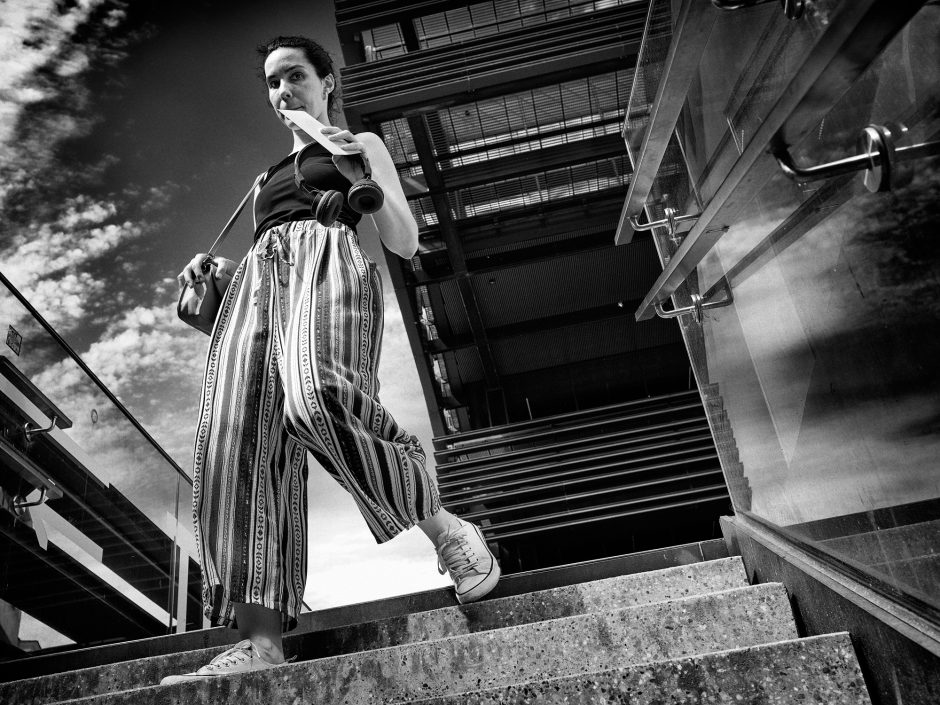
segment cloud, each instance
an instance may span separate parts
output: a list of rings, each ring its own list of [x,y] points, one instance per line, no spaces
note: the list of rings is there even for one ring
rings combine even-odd
[[[197,399],[193,393],[201,379],[208,338],[189,328],[177,319],[168,296],[153,306],[134,306],[109,323],[103,332],[81,355],[86,364],[119,399],[134,411],[135,415],[181,465],[188,464],[192,441],[193,426],[179,423],[180,418],[195,418]],[[51,397],[63,400],[63,411],[75,410],[78,425],[90,423],[90,410],[99,409],[99,424],[101,410],[112,406],[70,358],[65,358],[32,374],[33,382]],[[95,438],[79,429],[76,437],[86,440]],[[95,452],[104,452],[105,448],[97,446]],[[90,425],[86,430],[91,434],[94,430]],[[128,443],[125,437],[117,445]]]
[[[159,229],[177,188],[172,184],[128,187],[117,193],[102,193],[104,170],[117,161],[116,155],[100,154],[89,164],[65,155],[64,146],[85,135],[100,121],[89,87],[93,77],[126,57],[127,49],[143,35],[124,27],[126,4],[115,0],[84,0],[68,3],[45,0],[6,1],[0,32],[0,58],[5,66],[0,79],[0,211],[4,225],[0,247],[0,268],[48,322],[82,352],[85,361],[121,394],[136,400],[144,387],[161,383],[173,387],[197,366],[174,336],[185,334],[186,328],[172,320],[172,293],[146,282],[134,251],[145,247],[146,237]],[[2,322],[23,329],[25,353],[15,361],[48,395],[68,407],[76,425],[70,433],[102,458],[110,458],[112,468],[134,467],[115,456],[139,445],[139,434],[128,424],[109,436],[100,432],[110,420],[111,404],[11,295],[0,296]],[[159,352],[166,349],[173,358],[162,363],[178,373],[167,376],[139,366],[158,363]],[[93,409],[99,420],[96,427],[88,427]],[[180,453],[183,444],[173,441]]]
[[[117,207],[113,201],[95,201],[82,195],[67,201],[60,215],[52,222],[36,222],[14,227],[11,235],[0,250],[0,260],[3,273],[19,288],[25,292],[33,305],[56,327],[66,331],[82,324],[85,316],[104,293],[106,287],[102,277],[89,271],[89,265],[105,257],[113,258],[115,250],[126,243],[137,239],[153,228],[146,222],[119,221]]]
[[[3,18],[0,27],[0,61],[5,69],[0,74],[0,208],[7,221],[16,221],[30,215],[37,217],[36,206],[53,205],[54,201],[41,198],[55,185],[59,195],[79,192],[82,186],[93,183],[100,170],[92,165],[63,165],[59,148],[67,140],[86,135],[99,120],[86,78],[101,68],[114,65],[126,56],[128,48],[145,35],[145,31],[120,28],[126,16],[126,3],[119,0],[85,0],[67,3],[50,0],[9,0],[3,3]]]
[[[0,212],[4,225],[0,249],[0,268],[52,324],[66,333],[82,326],[89,314],[108,303],[105,271],[126,244],[148,234],[157,223],[137,217],[150,214],[134,206],[120,194],[94,198],[87,194],[100,184],[104,169],[116,159],[111,155],[101,155],[95,164],[84,164],[63,158],[62,145],[86,134],[101,119],[94,110],[88,85],[91,74],[122,59],[136,38],[132,31],[116,31],[126,14],[124,3],[113,0],[84,0],[70,4],[48,0],[13,0],[5,2],[0,34],[0,60],[5,68],[0,75]],[[10,303],[0,305],[5,315],[13,316]],[[21,323],[24,311],[12,320]]]

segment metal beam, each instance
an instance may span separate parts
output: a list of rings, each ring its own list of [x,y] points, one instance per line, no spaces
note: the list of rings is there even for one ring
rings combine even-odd
[[[474,249],[479,249],[479,243],[487,238],[515,238],[524,237],[534,229],[538,230],[540,235],[565,233],[577,228],[589,216],[603,216],[614,225],[621,206],[624,191],[622,185],[596,191],[552,200],[527,206],[517,207],[464,218],[459,221],[462,241],[473,244]],[[421,230],[419,237],[425,241],[438,239],[439,230],[437,226],[428,226]]]
[[[640,300],[628,300],[562,314],[557,314],[521,321],[506,325],[488,328],[487,333],[489,340],[493,341],[528,335],[534,333],[587,323],[623,318],[635,326],[627,312],[640,303]],[[474,340],[469,336],[454,336],[448,341],[438,340],[428,343],[428,350],[438,353],[474,346]]]
[[[624,153],[622,139],[619,134],[607,134],[543,148],[537,147],[506,156],[491,158],[484,157],[479,160],[459,166],[441,168],[441,175],[449,190],[489,184],[495,181],[591,162],[613,157],[622,157]],[[561,134],[570,134],[572,128],[566,128],[509,140],[495,140],[485,146],[451,153],[453,160],[459,160],[467,156],[517,145],[524,145]],[[412,199],[429,195],[430,189],[425,183],[425,187],[408,194]],[[609,124],[609,119],[576,128],[586,130]],[[396,164],[397,168],[416,167],[416,163]],[[414,183],[420,184],[420,179],[414,179]]]
[[[542,140],[571,135],[573,128],[567,125],[544,130],[540,128],[536,136],[531,134],[494,136],[484,143],[473,147],[462,147],[449,153],[454,158],[462,158],[470,155],[484,153],[497,148],[503,148],[529,144],[535,140]],[[600,129],[620,124],[622,119],[618,116],[602,117],[587,123],[579,124],[576,129],[583,131]],[[413,163],[395,163],[398,168],[413,166]],[[553,86],[558,84],[557,77],[553,77]],[[532,87],[531,83],[528,87]]]
[[[612,247],[610,239],[621,206],[622,188],[570,198],[515,210],[506,214],[488,215],[460,221],[461,240],[465,248],[465,259],[469,273],[480,273],[524,265],[553,257]],[[426,284],[452,279],[454,275],[446,258],[446,249],[442,246],[421,254],[422,270],[404,273],[414,284]],[[436,239],[440,243],[440,232],[436,227],[422,236],[424,244]],[[651,235],[645,231],[638,240],[646,241]],[[546,238],[554,238],[549,242],[539,242]]]
[[[461,298],[472,334],[474,343],[480,356],[488,386],[494,388],[499,387],[499,379],[486,331],[475,297],[467,268],[462,245],[450,211],[450,206],[444,193],[445,184],[438,170],[430,135],[423,116],[408,117],[408,123],[421,166],[429,187],[435,192],[430,196],[438,218],[440,232],[445,242],[452,270],[456,277]],[[437,114],[428,114],[428,119],[436,119]]]
[[[389,59],[346,67],[342,71],[345,110],[351,123],[356,123],[368,115],[370,120],[393,119],[409,112],[415,113],[482,98],[484,94],[497,95],[508,93],[514,85],[521,91],[541,78],[548,85],[567,80],[572,74],[591,75],[609,70],[630,68],[635,63],[645,18],[645,9],[638,3],[549,22],[436,49],[428,49]]]
[[[442,416],[442,406],[438,398],[437,387],[430,370],[422,338],[418,330],[419,324],[412,293],[414,287],[409,287],[405,279],[405,261],[387,249],[383,248],[410,347],[415,360],[418,376],[428,409],[433,433],[442,435],[446,432]]]
[[[341,31],[357,31],[390,24],[408,22],[413,18],[440,13],[452,9],[466,7],[466,0],[335,0],[335,12],[337,29]]]
[[[545,148],[531,150],[520,154],[484,160],[479,162],[442,170],[441,175],[450,190],[492,183],[496,181],[540,172],[566,166],[572,166],[611,157],[619,157],[624,155],[623,141],[619,134],[611,134]]]
[[[471,275],[492,273],[566,256],[591,252],[595,250],[610,248],[610,229],[580,237],[572,238],[546,245],[540,245],[499,254],[467,259],[468,270]],[[438,284],[453,279],[453,274],[435,276],[416,272],[414,279],[416,285]]]
[[[420,50],[420,42],[414,24],[410,18],[402,17],[398,22],[400,32],[406,48],[408,52],[414,52]]]

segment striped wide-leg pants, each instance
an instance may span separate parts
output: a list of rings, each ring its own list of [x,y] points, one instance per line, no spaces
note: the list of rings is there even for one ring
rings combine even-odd
[[[194,481],[194,521],[203,570],[204,609],[213,625],[234,625],[233,603],[257,604],[282,612],[284,629],[294,628],[300,610],[306,575],[306,486],[308,450],[351,495],[378,543],[440,511],[440,501],[435,481],[425,468],[425,455],[417,438],[400,428],[379,401],[377,373],[383,321],[382,289],[376,266],[360,249],[355,232],[339,224],[327,228],[310,219],[277,226],[260,237],[239,267],[226,294],[212,336],[208,355],[195,448]]]

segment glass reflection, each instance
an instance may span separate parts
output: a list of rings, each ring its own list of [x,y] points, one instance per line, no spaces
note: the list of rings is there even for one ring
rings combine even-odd
[[[0,288],[0,323],[5,323],[8,343],[0,356],[0,552],[7,570],[0,597],[26,614],[25,628],[50,635],[50,645],[71,641],[81,644],[151,636],[175,628],[180,613],[186,622],[199,623],[198,586],[193,597],[197,609],[179,611],[176,583],[182,563],[176,541],[184,535],[179,523],[188,524],[191,482],[158,446],[130,419],[27,308],[4,279]],[[198,580],[198,567],[191,557],[186,568]],[[183,545],[181,550],[194,558],[196,551]]]

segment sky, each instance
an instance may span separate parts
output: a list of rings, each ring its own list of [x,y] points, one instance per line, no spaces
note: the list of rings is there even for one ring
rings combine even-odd
[[[288,0],[275,3],[145,0],[0,0],[0,270],[56,329],[180,465],[190,473],[197,402],[208,338],[175,319],[176,275],[192,255],[207,248],[256,174],[291,151],[291,134],[276,121],[257,73],[255,46],[278,34],[305,34],[321,42],[341,62],[332,2]],[[437,572],[434,548],[417,528],[378,547],[350,499],[321,469],[310,468],[310,557],[305,601],[314,609],[449,585]],[[14,326],[24,337],[21,356],[3,350],[75,423],[68,433],[85,453],[95,475],[147,507],[154,521],[165,523],[166,498],[175,490],[174,473],[69,361],[61,359],[11,298],[0,298],[0,327]],[[376,232],[361,228],[362,247],[380,264],[385,287],[386,317],[380,376],[382,401],[402,426],[419,436],[431,456],[431,428],[406,335]],[[238,226],[220,254],[239,261],[251,244],[250,217]],[[40,627],[27,620],[23,635],[52,641]]]

